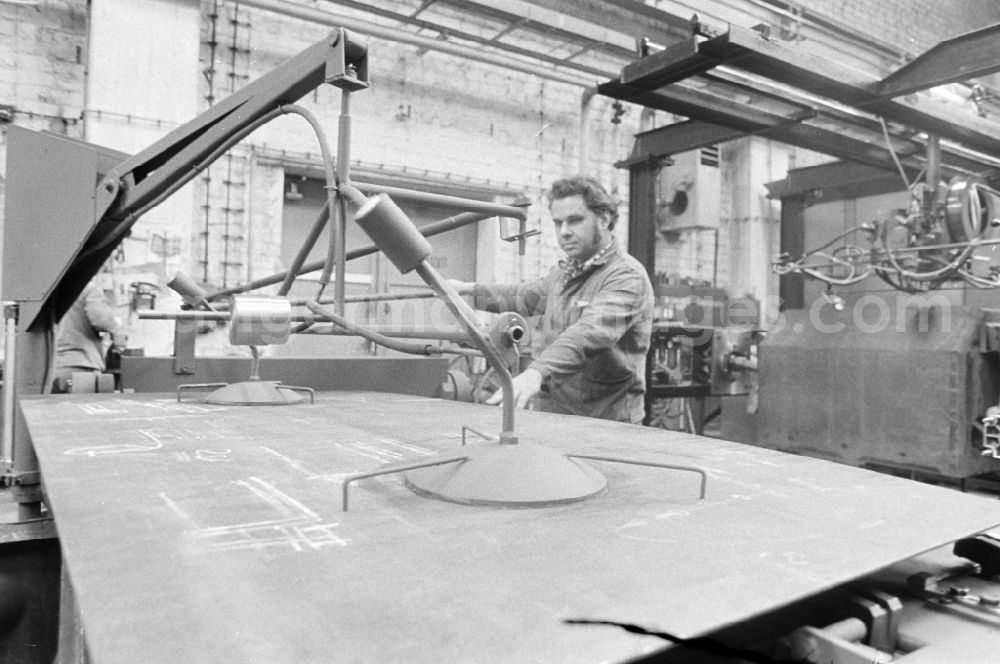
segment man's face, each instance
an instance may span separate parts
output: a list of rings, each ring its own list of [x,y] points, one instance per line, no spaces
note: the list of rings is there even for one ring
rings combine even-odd
[[[582,196],[573,195],[568,197],[553,200],[550,209],[560,247],[569,258],[584,261],[591,257],[603,246],[609,233],[607,215],[598,215],[588,208]]]

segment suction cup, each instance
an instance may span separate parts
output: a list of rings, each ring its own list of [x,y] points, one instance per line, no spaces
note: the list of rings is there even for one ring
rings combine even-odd
[[[203,401],[207,403],[221,405],[281,405],[299,403],[305,398],[294,390],[303,388],[293,388],[281,385],[279,381],[258,381],[245,381],[228,385],[218,389],[206,396]]]
[[[405,477],[407,486],[419,494],[459,504],[519,507],[539,507],[580,501],[603,491],[608,486],[605,476],[583,462],[572,459],[557,451],[533,443],[501,444],[463,446],[460,453],[466,459],[453,463],[410,470]]]

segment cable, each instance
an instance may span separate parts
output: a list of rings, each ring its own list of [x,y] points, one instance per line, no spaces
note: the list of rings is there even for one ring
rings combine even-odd
[[[886,144],[887,149],[895,164],[907,189],[911,189],[912,185],[908,180],[905,171],[892,146],[886,122],[880,115],[878,118]]]
[[[309,123],[315,133],[321,154],[326,182],[327,203],[329,211],[327,217],[330,230],[330,241],[326,261],[320,278],[319,289],[315,299],[320,298],[333,270],[333,265],[338,259],[343,260],[342,256],[337,256],[337,234],[333,223],[335,208],[341,215],[345,212],[342,198],[338,193],[339,181],[337,177],[325,132],[315,115],[306,108],[293,104],[285,104],[278,107],[283,113],[300,115]]]
[[[915,272],[902,268],[898,263],[892,250],[886,245],[884,250],[890,262],[900,276],[916,281],[932,281],[939,278],[946,278],[957,270],[979,246],[978,237],[969,242],[965,249],[954,259],[945,266],[939,269],[928,272]]]
[[[825,249],[834,243],[860,230],[869,231],[870,233],[873,229],[866,224],[861,224],[845,231],[843,233],[839,234],[824,244],[812,250],[803,253],[803,257],[818,253]]]
[[[329,229],[329,244],[315,299],[320,300],[332,273],[335,262],[343,262],[346,258],[339,254],[338,234],[334,214],[335,209],[340,216],[347,215],[343,197],[338,194],[339,183],[334,166],[325,132],[314,114],[303,107],[293,104],[284,104],[278,107],[283,113],[300,115],[310,124],[317,138],[325,173],[327,200],[310,236],[305,241],[310,244],[307,250],[303,244],[304,253],[297,265],[288,270],[282,288],[286,285],[290,289],[298,271],[315,242],[321,230],[321,224],[325,223]],[[311,323],[302,323],[293,328],[292,333],[300,333],[308,329]],[[296,261],[300,258],[297,254]]]
[[[401,342],[376,332],[365,329],[350,322],[330,309],[315,302],[307,302],[305,306],[317,315],[342,328],[367,340],[393,350],[409,354],[422,355],[438,355],[443,352],[441,348],[433,345]]]

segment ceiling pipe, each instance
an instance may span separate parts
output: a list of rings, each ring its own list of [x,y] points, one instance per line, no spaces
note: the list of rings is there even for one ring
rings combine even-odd
[[[590,132],[592,124],[592,111],[594,98],[597,96],[597,88],[591,88],[583,91],[581,95],[580,112],[580,126],[579,173],[586,173],[590,172],[591,164],[591,157]]]
[[[282,0],[240,0],[241,5],[272,12],[318,24],[334,27],[342,27],[370,36],[452,54],[470,60],[494,65],[505,69],[517,71],[560,83],[588,88],[595,86],[601,76],[605,80],[618,77],[618,72],[597,73],[589,66],[587,74],[574,75],[544,68],[510,57],[485,52],[480,49],[453,43],[378,24],[366,20],[341,16],[325,11],[301,6]],[[574,68],[573,64],[567,64],[566,68]]]

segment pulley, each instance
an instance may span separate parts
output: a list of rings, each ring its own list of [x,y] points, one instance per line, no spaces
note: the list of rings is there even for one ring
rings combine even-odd
[[[980,236],[995,225],[1000,224],[1000,192],[987,187],[983,181],[973,176],[953,178],[948,186],[945,201],[945,222],[952,242],[967,242]]]

